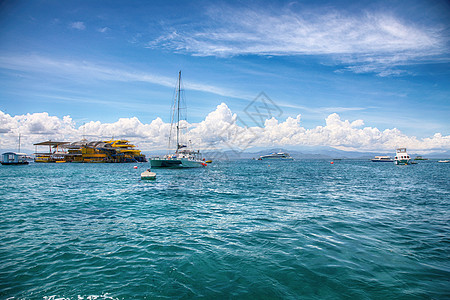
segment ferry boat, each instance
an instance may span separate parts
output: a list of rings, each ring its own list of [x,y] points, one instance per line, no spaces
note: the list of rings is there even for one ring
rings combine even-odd
[[[374,156],[376,157],[370,160],[373,162],[392,162],[395,161],[391,158],[393,157],[388,156]]]
[[[50,140],[43,142],[33,144],[36,146],[35,157],[34,161],[37,163],[47,163],[66,162],[65,158],[68,153],[65,147],[70,142],[55,142]],[[49,148],[48,152],[38,152],[37,149],[38,146],[48,146]]]
[[[175,153],[166,155],[162,157],[154,157],[150,159],[151,167],[156,168],[198,168],[207,166],[207,164],[203,161],[199,150],[196,151],[189,149],[191,145],[185,141],[186,137],[182,129],[186,129],[185,127],[181,128],[182,122],[181,116],[183,108],[179,107],[182,100],[181,77],[181,71],[179,71],[177,84],[172,113],[172,116],[169,139],[169,150],[172,146],[171,143],[172,139],[176,140],[176,147]]]
[[[282,152],[278,152],[280,153],[272,153],[267,155],[263,155],[258,158],[258,160],[293,160],[293,159],[288,153]]]
[[[49,146],[48,152],[42,153],[38,153],[36,148],[36,154],[35,162],[44,163],[61,163],[65,162],[82,163],[116,163],[139,162],[146,162],[145,155],[127,140],[122,139],[105,141],[90,141],[83,139],[80,141],[71,143],[69,142],[55,142],[49,141],[33,144],[37,146]]]
[[[133,145],[129,141],[124,139],[119,139],[121,140],[116,140],[104,141],[105,145],[102,149],[106,152],[113,150],[113,154],[114,160],[122,162],[147,162],[145,155],[141,154],[140,150],[136,149],[137,146]]]
[[[411,164],[411,159],[409,155],[407,154],[406,149],[407,148],[398,148],[396,151],[396,155],[394,159],[394,163],[397,165],[407,165]]]

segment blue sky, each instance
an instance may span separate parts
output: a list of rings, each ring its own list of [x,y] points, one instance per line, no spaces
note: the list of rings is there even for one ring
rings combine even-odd
[[[438,133],[446,138],[450,133],[450,52],[449,48],[450,6],[446,1],[5,1],[0,6],[0,111],[14,118],[44,112],[61,120],[69,115],[74,129],[90,122],[113,123],[122,118],[136,118],[145,125],[159,117],[169,123],[170,105],[178,71],[182,70],[190,123],[200,123],[223,103],[249,126],[255,125],[243,110],[263,91],[281,110],[280,122],[301,115],[301,128],[312,129],[326,125],[326,118],[335,112],[343,120],[363,120],[363,127],[376,128],[381,131],[397,129],[406,136],[427,139]],[[3,125],[3,138],[17,134],[16,125]]]

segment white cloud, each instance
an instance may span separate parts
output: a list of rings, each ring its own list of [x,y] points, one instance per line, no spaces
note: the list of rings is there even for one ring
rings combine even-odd
[[[61,119],[55,116],[49,116],[47,112],[13,116],[13,117],[0,111],[0,148],[5,149],[15,148],[17,136],[20,134],[25,137],[22,145],[31,149],[33,143],[39,142],[45,140],[61,140],[77,138],[78,134],[75,124],[69,116],[65,116]],[[25,145],[25,140],[28,140],[27,145]]]
[[[70,27],[74,29],[83,30],[87,29],[86,28],[85,24],[83,23],[85,22],[74,22],[70,24]]]
[[[169,77],[142,72],[130,69],[124,66],[107,66],[92,62],[86,61],[79,61],[61,60],[53,58],[33,55],[27,56],[0,56],[0,67],[2,68],[26,72],[35,72],[49,74],[49,76],[56,76],[69,77],[84,81],[92,79],[101,80],[108,80],[126,82],[145,82],[173,88],[176,82],[176,77]],[[183,81],[184,87],[189,90],[201,91],[223,96],[242,98],[245,92],[235,91],[208,84],[189,81]],[[246,97],[251,98],[251,94]]]
[[[165,47],[177,51],[182,51],[198,56],[266,55],[325,55],[347,65],[345,69],[356,72],[375,72],[382,76],[403,73],[392,67],[407,65],[447,53],[446,41],[439,27],[429,27],[405,21],[390,14],[373,12],[356,15],[338,11],[303,11],[299,13],[286,9],[268,12],[263,9],[239,9],[228,7],[222,9],[209,9],[210,24],[201,27],[185,26],[178,28],[169,28],[168,32],[149,44],[150,47]]]
[[[197,124],[184,124],[190,129],[188,133],[190,139],[197,148],[206,149],[245,149],[249,147],[294,146],[328,146],[343,150],[370,151],[391,151],[398,147],[406,147],[412,151],[450,150],[450,137],[437,133],[430,137],[422,139],[406,135],[396,128],[381,131],[373,127],[364,127],[364,120],[342,120],[338,114],[332,113],[325,120],[325,125],[308,129],[301,126],[301,115],[295,118],[289,117],[282,121],[273,118],[266,120],[263,127],[246,127],[239,124],[239,117],[230,110],[226,104],[222,103],[201,122]],[[167,148],[169,135],[170,125],[157,118],[149,124],[144,124],[137,118],[122,118],[113,123],[102,123],[98,121],[92,121],[78,127],[68,115],[61,118],[50,116],[46,113],[40,113],[12,116],[0,111],[0,149],[11,149],[16,147],[18,133],[22,135],[22,148],[32,149],[32,144],[47,140],[75,141],[80,140],[85,136],[90,140],[107,140],[113,138],[127,138],[144,150],[148,151]]]
[[[110,29],[109,27],[101,27],[103,28],[98,28],[97,31],[103,33],[105,33],[111,30]]]

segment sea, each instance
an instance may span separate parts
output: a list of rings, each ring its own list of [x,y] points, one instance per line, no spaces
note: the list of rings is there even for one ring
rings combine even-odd
[[[216,161],[202,169],[154,169],[158,178],[153,181],[140,181],[140,173],[149,168],[149,163],[131,164],[32,164],[24,166],[0,166],[0,299],[265,299],[450,299],[450,165],[430,160],[406,166],[360,160],[311,160],[277,161],[235,160],[231,161]]]

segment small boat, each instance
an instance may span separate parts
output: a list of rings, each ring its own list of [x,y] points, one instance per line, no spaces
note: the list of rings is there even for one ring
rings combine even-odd
[[[392,162],[395,161],[391,158],[393,157],[388,156],[374,156],[376,157],[370,160],[373,162]]]
[[[212,160],[208,160],[204,162],[206,163],[209,164],[207,163],[212,163]]]
[[[260,160],[291,160],[295,159],[293,158],[287,153],[283,152],[278,152],[280,153],[273,153],[266,155],[261,156],[257,159]]]
[[[21,136],[19,133],[18,148],[18,152],[7,152],[2,154],[2,159],[0,163],[3,165],[25,165],[29,164],[27,155],[24,153],[20,153],[20,144]]]
[[[152,170],[148,169],[142,173],[141,174],[141,180],[152,180],[156,179],[156,174],[155,172],[151,172],[151,171]]]
[[[423,158],[422,156],[415,156],[417,157],[413,160],[429,160],[427,158]]]
[[[2,154],[2,159],[1,164],[4,165],[26,165],[30,163],[27,161],[27,157],[25,153],[6,152]]]
[[[438,163],[450,163],[450,160],[439,160]]]
[[[411,159],[409,155],[407,154],[406,149],[407,148],[398,148],[396,151],[396,155],[394,158],[394,163],[397,165],[407,165],[411,164]]]

